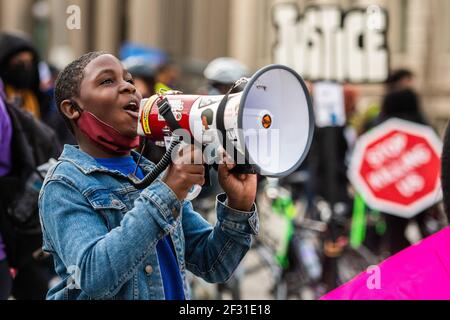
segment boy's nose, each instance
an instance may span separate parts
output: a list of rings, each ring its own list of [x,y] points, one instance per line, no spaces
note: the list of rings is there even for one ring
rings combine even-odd
[[[120,89],[121,93],[135,93],[137,90],[135,86],[129,82],[125,81],[123,81],[123,84]]]

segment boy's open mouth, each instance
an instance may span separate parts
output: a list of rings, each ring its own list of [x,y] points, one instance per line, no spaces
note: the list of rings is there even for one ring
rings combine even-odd
[[[139,117],[139,106],[137,102],[135,101],[131,101],[129,104],[124,107],[124,111],[129,114],[129,115],[135,119],[138,119]]]

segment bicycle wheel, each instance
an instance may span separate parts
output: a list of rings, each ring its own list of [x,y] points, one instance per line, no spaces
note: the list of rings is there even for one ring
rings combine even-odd
[[[361,247],[356,250],[350,247],[347,247],[337,261],[337,272],[339,285],[344,284],[351,280],[363,272],[369,267],[377,264],[378,262],[375,256],[369,250],[364,247]]]

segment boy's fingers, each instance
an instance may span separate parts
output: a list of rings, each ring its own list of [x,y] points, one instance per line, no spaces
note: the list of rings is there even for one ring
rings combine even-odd
[[[203,165],[185,164],[177,164],[176,166],[176,170],[179,172],[184,172],[188,174],[201,175],[205,175],[205,168]]]
[[[193,183],[198,185],[203,186],[205,183],[205,179],[204,175],[196,175],[194,179],[193,178]]]
[[[197,165],[201,164],[205,164],[204,163],[203,153],[202,150],[195,146],[193,146],[193,150],[191,154],[191,160],[193,164],[197,164]]]
[[[236,165],[234,164],[220,164],[218,169],[219,171],[219,173],[226,174],[227,176],[232,174],[229,171],[233,169]]]
[[[224,175],[223,174],[227,175],[230,173],[228,172],[229,170],[225,164],[221,164],[218,166],[218,170],[219,174],[220,174]]]
[[[219,157],[221,165],[222,164],[230,165],[234,164],[234,160],[227,154],[225,150],[221,147],[218,152],[219,152]],[[232,169],[234,166],[230,168]]]
[[[181,148],[180,149],[178,153],[178,157],[174,162],[178,163],[176,164],[187,165],[194,164],[199,165],[204,163],[203,154],[201,150],[197,147],[193,145],[186,145]]]

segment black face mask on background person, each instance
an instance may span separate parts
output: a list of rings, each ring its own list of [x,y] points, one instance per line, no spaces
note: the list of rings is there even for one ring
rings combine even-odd
[[[32,89],[35,72],[33,67],[29,67],[22,64],[12,66],[8,66],[4,73],[3,71],[1,75],[3,80],[6,84],[10,85],[16,89]]]

